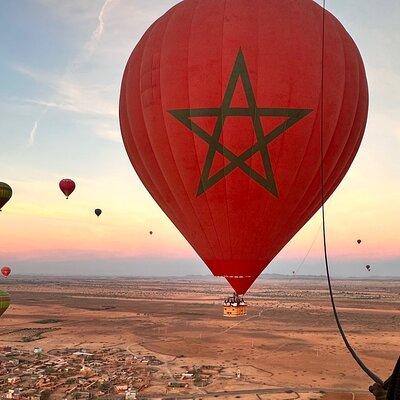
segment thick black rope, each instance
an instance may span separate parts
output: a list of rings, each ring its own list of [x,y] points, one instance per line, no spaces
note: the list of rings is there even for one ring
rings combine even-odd
[[[322,70],[321,77],[321,92],[322,96],[321,101],[321,120],[320,139],[321,161],[321,178],[322,224],[323,244],[325,265],[330,297],[332,307],[337,326],[341,336],[348,350],[361,369],[374,381],[380,385],[385,384],[382,380],[364,364],[350,344],[341,325],[341,323],[337,311],[334,299],[330,275],[329,261],[328,257],[325,212],[325,207],[324,203],[325,199],[324,184],[324,174],[323,161],[324,157],[323,142],[324,103],[324,64],[325,42],[325,22],[326,0],[323,0],[322,31],[322,53],[321,66]]]

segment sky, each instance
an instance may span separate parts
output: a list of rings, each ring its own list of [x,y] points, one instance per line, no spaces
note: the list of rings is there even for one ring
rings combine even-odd
[[[0,180],[13,186],[14,196],[0,216],[0,264],[10,264],[17,274],[94,275],[133,275],[160,276],[210,273],[207,268],[146,191],[131,166],[122,143],[118,119],[118,98],[123,69],[131,51],[150,24],[178,1],[166,0],[3,0],[0,12]],[[337,276],[400,276],[399,224],[400,170],[398,159],[400,142],[400,2],[385,0],[334,0],[327,0],[327,8],[336,15],[356,41],[363,57],[367,72],[370,94],[369,118],[364,139],[358,154],[346,177],[326,206],[329,251],[333,274]],[[323,274],[321,231],[321,220],[319,212],[303,228],[268,267],[267,272],[285,274],[295,270],[300,274]],[[69,200],[65,200],[57,188],[59,180],[66,177],[73,178],[78,187]],[[98,207],[104,210],[99,220],[92,211]],[[368,263],[374,267],[369,274],[364,267]],[[355,245],[358,238],[363,240],[362,246]]]

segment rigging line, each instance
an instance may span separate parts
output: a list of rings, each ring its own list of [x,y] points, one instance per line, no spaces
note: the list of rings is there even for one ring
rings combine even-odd
[[[295,271],[296,276],[300,269],[304,264],[319,235],[318,234],[320,230],[322,225],[322,220],[315,233],[315,235],[306,253],[301,261],[297,267]],[[242,322],[246,322],[249,320],[256,318],[261,318],[262,315],[266,309],[268,305],[265,305],[261,307],[260,311],[256,314],[245,319],[235,324],[223,331],[221,332],[223,333],[230,330],[238,325],[241,325]],[[288,289],[293,279],[294,281],[295,276],[291,275],[286,286]]]
[[[337,311],[334,299],[332,288],[327,247],[326,223],[325,212],[325,207],[324,202],[325,198],[324,185],[324,173],[323,162],[324,158],[323,139],[324,106],[324,66],[325,44],[325,24],[326,4],[326,0],[323,0],[322,21],[321,71],[321,111],[320,142],[321,162],[320,166],[321,174],[321,199],[322,205],[321,209],[322,213],[322,229],[323,241],[324,259],[328,284],[329,292],[332,308],[338,329],[346,347],[354,359],[360,367],[372,380],[381,385],[383,385],[383,381],[363,363],[356,352],[352,347],[349,342],[342,327]]]
[[[315,243],[318,236],[318,234],[322,226],[322,222],[321,222],[318,227],[316,231],[315,235],[312,241],[308,250],[299,264],[296,270],[295,269],[296,274],[304,264],[310,253]]]
[[[320,230],[322,226],[322,220],[321,222],[317,228],[315,235],[308,249],[303,258],[300,262],[297,267],[293,272],[295,273],[290,276],[286,285],[286,287],[288,290],[290,286],[292,281],[294,280],[302,266],[303,266],[311,251],[319,235]],[[263,310],[263,308],[261,312],[262,314]]]

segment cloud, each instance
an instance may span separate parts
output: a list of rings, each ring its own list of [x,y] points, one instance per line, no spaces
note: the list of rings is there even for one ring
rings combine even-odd
[[[29,135],[29,146],[33,145],[36,137],[39,124],[50,109],[55,109],[60,111],[96,117],[102,120],[114,120],[118,118],[118,103],[111,100],[112,96],[111,90],[109,86],[87,83],[76,83],[66,77],[60,77],[53,75],[32,70],[25,67],[16,67],[17,71],[50,88],[53,93],[53,100],[31,99],[24,99],[24,102],[40,106],[43,110],[40,116],[35,120]]]
[[[117,105],[105,101],[102,95],[102,90],[96,90],[96,88],[83,87],[67,82],[60,83],[60,87],[57,88],[57,101],[53,101],[30,99],[25,99],[25,102],[45,107],[45,109],[57,109],[63,111],[87,115],[97,115],[105,118],[109,117],[114,118],[118,117],[118,109]],[[40,118],[38,120],[34,122],[40,122]]]
[[[47,105],[43,110],[43,111],[39,117],[34,123],[29,135],[28,142],[28,147],[32,147],[34,145],[36,137],[38,126],[39,123],[46,114],[48,111],[49,107]]]
[[[29,139],[28,142],[29,146],[32,146],[34,143],[36,135],[38,125],[39,121],[40,120],[36,120],[34,123],[33,127],[29,135]]]
[[[78,70],[80,66],[88,62],[91,58],[95,52],[100,42],[105,31],[105,19],[106,11],[109,6],[115,0],[106,0],[103,4],[97,17],[98,22],[96,27],[92,33],[90,38],[85,44],[82,49],[82,50],[66,69],[66,75],[73,73]]]
[[[96,131],[96,134],[104,139],[116,142],[122,143],[122,140],[120,132],[115,130],[107,129],[106,130],[102,130]]]
[[[60,1],[58,0],[36,0],[37,4],[45,8],[56,16],[63,20],[73,21],[77,21],[85,23],[91,22],[97,14],[97,9],[94,13],[93,8],[93,3],[97,8],[98,6],[96,5],[102,2],[98,0],[87,1],[77,0]]]
[[[100,11],[98,18],[98,24],[95,30],[92,35],[91,39],[89,43],[98,43],[103,33],[105,24],[104,23],[104,18],[106,7],[114,0],[106,0],[103,5]]]
[[[75,59],[67,66],[64,72],[61,76],[52,76],[48,74],[40,73],[33,71],[26,67],[17,66],[16,70],[23,74],[52,88],[55,93],[56,100],[51,101],[47,100],[34,100],[28,99],[26,101],[32,104],[36,104],[44,107],[41,115],[34,122],[28,138],[28,146],[33,146],[37,135],[39,124],[47,113],[49,109],[54,108],[64,111],[80,113],[81,114],[96,114],[101,116],[114,118],[118,116],[117,108],[115,105],[104,100],[104,92],[106,88],[96,85],[84,85],[74,82],[78,80],[74,74],[82,64],[87,63],[95,51],[101,39],[105,29],[105,16],[107,8],[114,0],[105,0],[97,17],[98,23],[91,36]],[[115,140],[113,135],[108,134],[106,137],[113,138],[109,140]]]
[[[120,141],[118,129],[114,129],[118,120],[118,96],[120,80],[125,62],[135,43],[154,20],[176,2],[175,0],[166,0],[162,2],[147,1],[129,2],[114,0],[106,0],[101,3],[86,3],[79,0],[71,0],[66,4],[53,0],[39,0],[39,2],[74,30],[82,28],[96,21],[95,25],[81,47],[79,51],[68,64],[62,74],[55,74],[48,71],[41,71],[25,66],[17,66],[14,70],[40,83],[42,87],[48,88],[51,94],[46,97],[22,99],[24,103],[39,106],[43,111],[43,116],[50,110],[55,110],[59,112],[74,113],[83,117],[88,116],[91,120],[92,125],[96,125],[94,132],[105,140]],[[28,142],[32,146],[40,128],[42,117],[35,120],[29,133]],[[104,126],[112,126],[112,129],[104,129]],[[66,118],[71,118],[67,113]]]

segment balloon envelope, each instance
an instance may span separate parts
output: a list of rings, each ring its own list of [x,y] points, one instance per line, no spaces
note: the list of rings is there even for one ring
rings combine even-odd
[[[59,186],[61,190],[67,198],[70,196],[75,189],[76,186],[74,181],[70,179],[62,179],[59,184]]]
[[[3,276],[7,278],[11,273],[11,268],[7,266],[3,266],[1,269],[1,272]]]
[[[362,241],[359,239],[357,241],[358,244],[361,244]]]
[[[12,196],[12,188],[7,184],[3,182],[0,182],[0,212],[2,208],[11,198]]]
[[[323,158],[325,200],[330,196],[346,174],[358,150],[366,124],[368,101],[367,83],[362,60],[356,45],[338,20],[327,11],[325,16],[324,99],[322,111],[322,8],[311,0],[295,1],[291,0],[265,1],[185,0],[174,7],[151,26],[134,49],[125,69],[120,96],[120,124],[125,147],[136,172],[153,197],[216,276],[224,276],[239,295],[245,293],[257,277],[296,233],[321,206],[321,146]]]
[[[3,313],[7,310],[10,304],[10,298],[9,294],[5,292],[0,290],[0,317],[1,317]]]
[[[102,213],[102,210],[100,209],[95,209],[95,213],[98,218]]]

